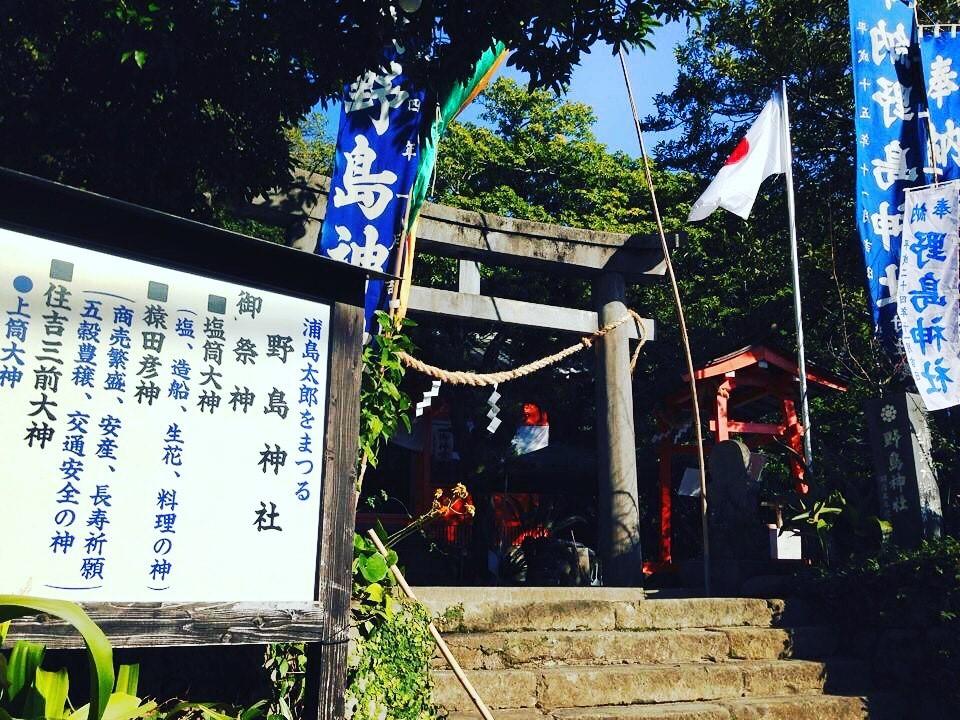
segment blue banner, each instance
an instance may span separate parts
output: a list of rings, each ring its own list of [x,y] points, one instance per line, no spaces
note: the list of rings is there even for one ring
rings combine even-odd
[[[937,179],[942,181],[960,179],[960,129],[953,118],[960,118],[960,86],[957,81],[960,68],[960,40],[957,35],[957,26],[942,27],[934,26],[919,28],[919,40],[929,113],[929,126],[930,146],[938,173]]]
[[[868,287],[876,330],[891,348],[898,335],[896,324],[897,279],[904,218],[904,188],[926,183],[926,134],[922,117],[925,107],[923,77],[916,37],[915,17],[912,5],[900,0],[849,0],[855,105],[855,128],[857,143],[857,221],[866,264]]]
[[[377,72],[367,72],[353,83],[345,86],[336,148],[335,163],[326,212],[317,251],[324,256],[364,268],[392,274],[397,240],[402,231],[411,189],[416,175],[419,158],[418,139],[424,92],[413,88],[403,72],[400,62],[402,51],[390,51],[384,66]],[[372,316],[375,310],[386,307],[386,284],[381,280],[371,280],[366,287],[366,323],[368,332],[373,332]]]

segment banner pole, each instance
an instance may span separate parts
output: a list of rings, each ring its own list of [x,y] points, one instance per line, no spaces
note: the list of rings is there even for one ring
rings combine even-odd
[[[812,471],[813,463],[806,365],[799,274],[798,246],[796,226],[796,215],[792,163],[792,142],[790,134],[789,112],[786,90],[786,79],[781,79],[781,92],[783,129],[782,138],[785,163],[786,191],[787,197],[794,300],[794,309],[798,350],[798,367],[800,384],[802,420],[804,429],[803,440],[804,461],[808,471]]]

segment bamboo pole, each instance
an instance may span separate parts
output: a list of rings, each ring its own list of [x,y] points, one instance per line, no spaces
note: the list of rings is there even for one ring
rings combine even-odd
[[[428,628],[438,647],[457,678],[481,715],[484,720],[494,720],[493,715],[468,678],[434,624],[430,621]],[[394,564],[389,567],[398,584],[408,598],[418,601],[412,589],[408,584],[399,568]],[[382,556],[387,557],[388,551],[374,530],[370,528],[368,535]]]
[[[645,175],[663,252],[666,271],[670,281],[689,378],[692,407],[692,423],[695,431],[700,485],[701,526],[704,561],[703,573],[705,594],[710,595],[710,555],[706,477],[706,465],[695,371],[687,328],[678,285],[671,258],[660,213],[648,157],[623,49],[619,49],[619,57],[637,136],[639,142]]]

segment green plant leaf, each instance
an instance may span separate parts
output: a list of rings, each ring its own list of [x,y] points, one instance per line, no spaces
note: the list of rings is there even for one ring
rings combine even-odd
[[[268,701],[262,700],[243,710],[240,714],[238,720],[255,720],[256,718],[263,717],[265,713],[265,709],[268,704]]]
[[[109,696],[102,720],[135,720],[139,718],[145,718],[153,714],[158,706],[155,701],[142,702],[139,697],[122,693],[114,693]],[[89,720],[90,705],[85,705],[68,716],[67,720]]]
[[[112,647],[103,632],[86,614],[79,605],[66,601],[36,598],[12,595],[0,595],[0,622],[38,613],[51,614],[68,622],[76,628],[83,638],[86,645],[90,664],[90,685],[91,691],[90,716],[97,720],[101,720],[114,684]]]
[[[147,57],[147,52],[144,50],[135,50],[133,54],[134,60],[138,67],[142,69],[146,63]]]
[[[386,577],[388,570],[387,565],[383,557],[378,554],[361,560],[360,567],[361,575],[370,583],[377,583],[381,581]]]
[[[140,668],[139,664],[126,664],[120,666],[118,669],[115,691],[117,693],[136,696],[138,690],[139,672]]]
[[[35,682],[37,691],[43,700],[43,705],[41,709],[42,717],[46,720],[60,720],[65,717],[69,686],[69,677],[66,669],[62,668],[54,672],[38,669]]]
[[[46,648],[40,644],[21,640],[16,643],[10,655],[7,670],[7,678],[10,698],[15,701],[19,694],[26,689],[30,688],[34,685],[37,671],[41,664]]]

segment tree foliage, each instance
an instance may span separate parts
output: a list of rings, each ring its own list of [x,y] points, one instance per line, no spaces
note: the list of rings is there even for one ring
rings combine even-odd
[[[659,19],[675,19],[696,9],[693,0],[589,0],[577,3],[426,0],[416,12],[402,12],[387,0],[276,1],[268,0],[62,0],[8,0],[0,16],[0,164],[179,213],[207,212],[208,198],[244,199],[287,181],[290,161],[287,133],[319,102],[336,98],[345,82],[382,63],[382,51],[396,39],[418,62],[407,70],[435,90],[453,76],[463,76],[495,37],[516,50],[509,62],[530,73],[536,83],[557,86],[569,78],[570,69],[595,41],[642,44]]]
[[[847,4],[825,0],[797,3],[786,0],[721,0],[704,13],[703,22],[676,51],[680,75],[672,92],[656,97],[657,115],[646,120],[652,128],[679,128],[678,139],[660,144],[657,156],[664,167],[712,176],[783,77],[787,78],[797,198],[800,264],[808,358],[848,376],[853,383],[847,396],[826,395],[813,406],[814,439],[822,472],[850,493],[871,491],[860,400],[904,385],[905,367],[890,359],[873,337],[866,293],[864,264],[854,217],[855,150]],[[766,182],[748,223],[725,213],[706,254],[692,244],[680,254],[697,253],[701,258],[681,269],[693,314],[708,301],[727,308],[722,328],[705,323],[702,314],[693,325],[747,339],[749,326],[775,326],[782,342],[793,348],[784,197],[781,178]],[[957,417],[941,413],[934,416],[941,476],[945,481],[957,472]],[[947,2],[934,2],[924,7],[930,18],[946,18]],[[945,484],[945,503],[953,492]]]
[[[659,118],[646,124],[682,129],[679,139],[660,145],[654,179],[668,231],[685,228],[689,234],[674,255],[696,360],[699,364],[754,342],[772,344],[789,354],[796,350],[784,186],[781,177],[764,183],[749,222],[721,211],[701,223],[686,225],[689,207],[769,97],[781,74],[789,67],[801,243],[801,272],[805,311],[808,361],[851,379],[849,393],[821,392],[812,401],[818,493],[840,488],[855,505],[868,501],[873,490],[861,401],[888,388],[897,371],[873,339],[863,281],[863,263],[853,219],[853,137],[846,9],[816,2],[801,7],[783,0],[719,3],[676,51],[681,73],[672,93],[658,98]],[[455,125],[441,151],[437,200],[474,209],[582,227],[631,232],[652,232],[650,202],[638,159],[609,151],[592,136],[593,111],[543,90],[528,94],[508,81],[498,81],[483,98],[485,127],[468,124]],[[664,283],[631,289],[633,307],[658,321],[658,340],[645,346],[635,381],[636,415],[643,473],[650,476],[654,408],[670,389],[679,387],[683,363],[672,303]],[[485,290],[550,304],[590,307],[587,285],[507,272],[491,277]],[[542,379],[556,416],[577,415],[584,438],[590,429],[589,357],[578,357],[571,371]],[[501,331],[512,339],[487,356],[502,363],[548,353],[553,347],[543,332]],[[785,465],[777,462],[765,473],[775,487],[788,488]],[[943,474],[949,476],[955,453],[944,425]],[[577,390],[563,392],[573,382]]]

